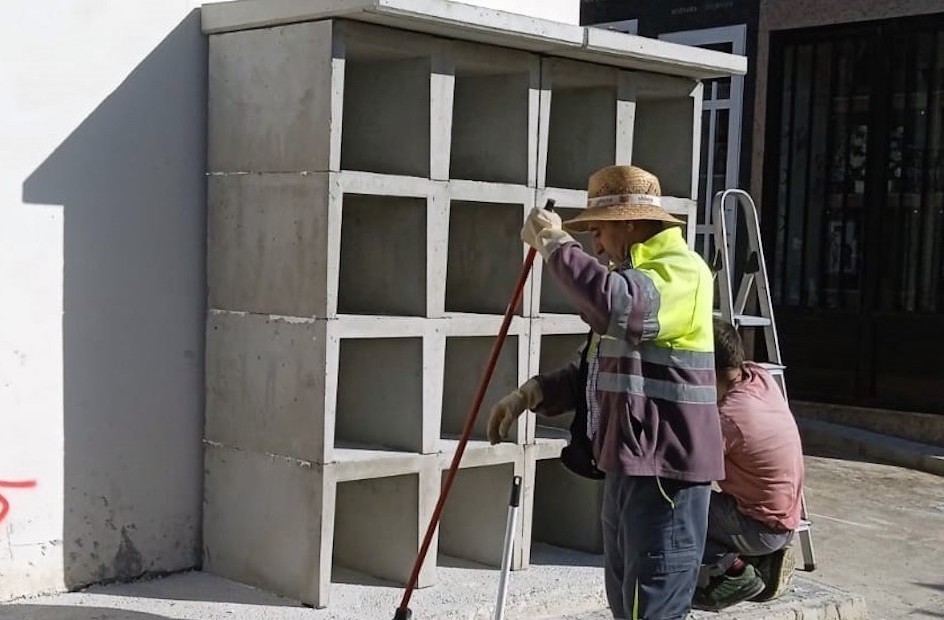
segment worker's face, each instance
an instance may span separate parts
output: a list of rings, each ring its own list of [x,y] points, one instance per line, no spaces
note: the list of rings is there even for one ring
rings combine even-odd
[[[624,262],[629,256],[629,249],[634,242],[634,223],[623,221],[602,221],[590,223],[589,231],[591,236],[593,252],[598,256],[604,255],[613,262],[620,263]]]

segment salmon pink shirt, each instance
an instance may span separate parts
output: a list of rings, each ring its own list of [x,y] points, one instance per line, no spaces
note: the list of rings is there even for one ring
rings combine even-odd
[[[795,420],[773,376],[756,363],[746,362],[742,368],[742,380],[734,384],[719,405],[724,446],[725,479],[718,482],[722,490],[735,498],[739,512],[779,531],[793,530],[799,525],[801,508],[800,498],[804,479],[804,465],[801,441]]]

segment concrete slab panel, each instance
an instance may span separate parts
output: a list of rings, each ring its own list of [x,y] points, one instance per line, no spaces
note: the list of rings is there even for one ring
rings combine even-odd
[[[602,553],[602,530],[600,522],[603,482],[586,479],[569,472],[558,460],[537,461],[534,488],[534,506],[532,532],[532,544],[543,543],[593,553]],[[568,498],[565,502],[560,498]]]
[[[529,181],[529,139],[533,132],[529,112],[529,99],[530,73],[519,73],[507,75],[481,75],[458,72],[455,81],[450,167],[450,178],[511,183],[526,185]]]
[[[525,447],[530,451],[530,455],[536,460],[558,459],[564,447],[569,444],[571,437],[569,430],[566,428],[561,428],[562,424],[555,426],[542,425],[538,424],[535,428],[533,445],[532,443]],[[563,418],[569,420],[571,416],[566,416]],[[540,420],[543,424],[544,419]]]
[[[423,338],[347,339],[340,341],[339,373],[335,430],[335,446],[350,444],[373,446],[410,452],[421,452],[423,432]]]
[[[483,373],[494,342],[494,337],[448,337],[446,341],[441,433],[443,438],[452,438],[460,435],[480,379]],[[519,386],[519,336],[509,336],[503,346],[493,375],[486,393],[472,433],[474,439],[487,439],[488,412],[495,403]],[[510,439],[515,440],[514,430]]]
[[[516,465],[509,463],[501,465],[467,468],[460,470],[456,477],[445,507],[440,525],[439,544],[440,555],[469,560],[494,567],[500,567],[511,486]],[[449,561],[440,557],[439,565],[448,565]]]
[[[430,177],[430,86],[431,58],[422,58],[399,60],[353,60],[349,58],[345,61],[344,102],[341,154],[341,167],[345,169],[423,177]]]
[[[355,448],[335,447],[333,453],[335,459],[332,465],[337,481],[349,481],[419,473],[425,461],[435,459],[437,455],[421,455],[384,449],[359,447]]]
[[[327,308],[327,289],[328,273],[336,253],[329,248],[330,228],[339,226],[329,207],[329,175],[253,174],[245,175],[210,176],[208,180],[208,271],[210,308],[296,316],[325,316]]]
[[[204,569],[211,573],[293,598],[317,607],[328,605],[331,549],[331,525],[334,520],[334,485],[317,466],[307,462],[208,444],[205,453],[204,546]]]
[[[346,170],[338,173],[341,188],[345,194],[358,194],[384,196],[396,196],[426,198],[427,196],[434,195],[445,187],[445,183],[417,177],[401,176],[368,172]]]
[[[217,2],[203,6],[203,32],[211,33],[328,18],[345,18],[424,32],[451,39],[459,39],[577,59],[633,69],[702,78],[746,73],[746,58],[607,30],[593,27],[583,27],[443,0],[333,0],[303,0],[273,5],[267,0],[244,0],[239,2]]]
[[[206,338],[206,438],[229,446],[320,462],[324,462],[326,379],[328,346],[325,321],[300,321],[263,315],[211,311],[208,316]]]
[[[338,300],[338,312],[348,314],[401,315],[423,316],[426,312],[426,232],[427,200],[413,198],[372,196],[347,194],[343,197]]]
[[[337,487],[336,514],[334,528],[334,565],[343,567],[401,584],[407,581],[419,547],[419,475],[406,475],[338,483]]]
[[[524,446],[508,442],[503,442],[493,445],[488,441],[472,439],[468,442],[464,450],[461,464],[462,468],[470,468],[520,462],[523,457]],[[439,456],[440,469],[447,470],[450,466],[459,444],[458,439],[441,440],[441,452]]]
[[[343,60],[335,57],[331,21],[301,23],[211,36],[209,42],[208,139],[208,165],[211,172],[263,172],[322,171],[337,168],[340,122],[336,100],[340,101],[343,84]]]
[[[441,327],[446,336],[486,336],[493,339],[499,331],[503,320],[503,315],[489,315],[462,313],[448,313],[444,319],[434,324]],[[528,317],[513,316],[509,329],[509,335],[527,335],[531,321]]]
[[[445,298],[445,312],[461,312],[503,315],[510,299],[523,262],[524,246],[519,236],[524,218],[524,205],[452,201],[449,216],[449,235]],[[520,306],[517,314],[524,312]]]
[[[430,179],[447,180],[449,176],[449,157],[452,146],[452,132],[455,85],[454,67],[450,59],[439,53],[434,53],[432,59],[430,82],[430,99],[429,103],[430,113]]]
[[[551,314],[543,315],[539,318],[540,329],[542,335],[553,334],[581,334],[585,335],[590,328],[578,315]]]
[[[619,165],[628,165],[632,163],[633,135],[635,124],[636,90],[631,74],[627,72],[620,72],[617,78],[616,138],[616,148],[615,163]]]

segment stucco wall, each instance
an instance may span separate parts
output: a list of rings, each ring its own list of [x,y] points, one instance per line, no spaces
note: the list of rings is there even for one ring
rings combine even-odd
[[[0,492],[9,506],[0,524],[0,599],[159,571],[172,571],[194,566],[199,560],[202,480],[203,338],[205,315],[205,46],[192,0],[15,1],[6,3],[0,27],[0,195],[0,411]]]

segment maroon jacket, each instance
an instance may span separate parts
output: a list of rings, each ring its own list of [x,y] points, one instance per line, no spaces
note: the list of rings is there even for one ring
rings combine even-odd
[[[705,262],[687,247],[678,228],[669,228],[631,250],[632,267],[625,266],[611,272],[574,242],[563,243],[547,260],[546,269],[557,280],[596,335],[584,354],[587,358],[587,380],[582,382],[577,362],[538,377],[544,397],[536,412],[550,417],[575,409],[579,399],[585,399],[596,467],[605,473],[633,476],[655,476],[691,482],[706,482],[724,479],[723,446],[716,397],[712,326],[713,279]]]

